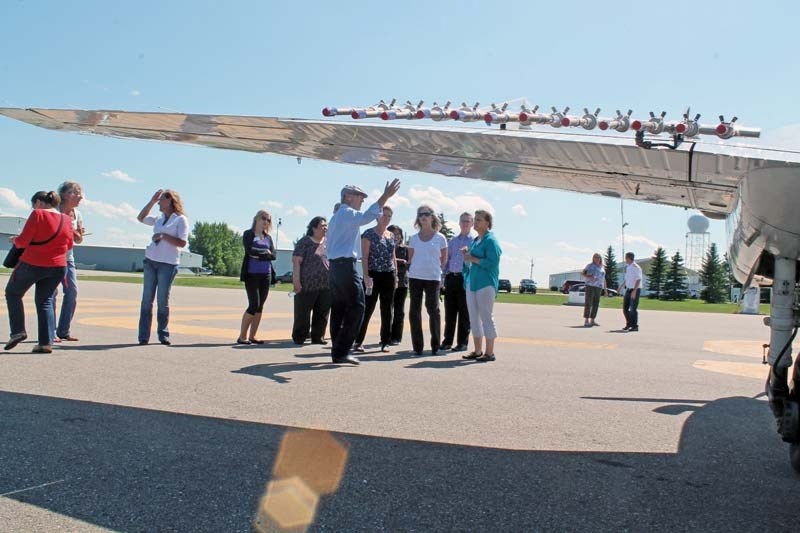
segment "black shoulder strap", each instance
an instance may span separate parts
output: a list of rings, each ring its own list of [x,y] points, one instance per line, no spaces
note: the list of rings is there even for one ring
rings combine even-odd
[[[28,245],[43,245],[48,243],[54,239],[61,231],[64,221],[65,214],[60,214],[60,220],[59,225],[55,233],[49,238],[44,241],[31,241]]]

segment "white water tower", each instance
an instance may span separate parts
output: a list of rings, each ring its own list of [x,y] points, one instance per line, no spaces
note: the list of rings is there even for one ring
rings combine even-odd
[[[689,230],[686,234],[686,240],[685,263],[686,268],[697,271],[701,269],[703,261],[707,252],[710,243],[709,220],[705,217],[701,215],[694,215],[689,217],[687,225]]]

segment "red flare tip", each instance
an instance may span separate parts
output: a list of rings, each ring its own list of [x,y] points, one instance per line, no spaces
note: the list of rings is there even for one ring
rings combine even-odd
[[[571,122],[571,120],[567,117],[565,117],[561,119],[561,125],[565,127],[570,126]]]
[[[603,131],[607,130],[609,127],[609,126],[608,122],[604,121],[600,121],[598,124],[599,129]]]
[[[329,108],[328,107],[324,107],[322,111],[323,116],[328,117],[332,116],[333,114]]]
[[[380,118],[383,120],[389,120],[389,116],[388,112],[385,111],[380,114]]]
[[[425,118],[425,112],[421,110],[417,110],[415,115],[417,119],[421,119]]]
[[[459,112],[455,110],[452,110],[450,113],[450,118],[455,120],[459,118]]]
[[[638,131],[639,130],[642,128],[642,122],[638,120],[634,120],[631,124],[631,128]]]
[[[358,119],[359,117],[359,113],[356,111],[352,111],[351,113],[351,117],[354,119]]]
[[[493,122],[493,118],[491,113],[487,112],[484,116],[484,120],[487,124],[491,124]]]
[[[679,123],[678,125],[677,123],[675,130],[676,132],[681,134],[686,132],[687,130],[687,125],[683,123]]]
[[[527,122],[529,119],[529,117],[527,113],[525,112],[520,112],[519,117],[519,121],[522,122]]]
[[[716,128],[715,130],[718,135],[722,135],[726,133],[728,131],[728,127],[724,124],[719,124]]]

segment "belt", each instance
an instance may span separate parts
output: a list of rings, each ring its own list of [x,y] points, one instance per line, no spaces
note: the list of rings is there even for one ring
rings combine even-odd
[[[331,263],[355,263],[357,259],[350,257],[343,257],[341,258],[330,259],[329,261]]]
[[[450,276],[463,277],[463,273],[457,273],[449,272],[451,273],[447,273],[445,277]]]

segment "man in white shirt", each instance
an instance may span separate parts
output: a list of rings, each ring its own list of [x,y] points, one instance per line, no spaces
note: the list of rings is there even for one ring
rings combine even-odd
[[[624,275],[622,288],[626,289],[624,294],[623,307],[623,311],[626,321],[626,325],[622,330],[634,332],[639,331],[638,320],[638,307],[642,281],[642,271],[640,266],[634,262],[634,253],[628,251],[625,255],[625,261],[627,264]]]

